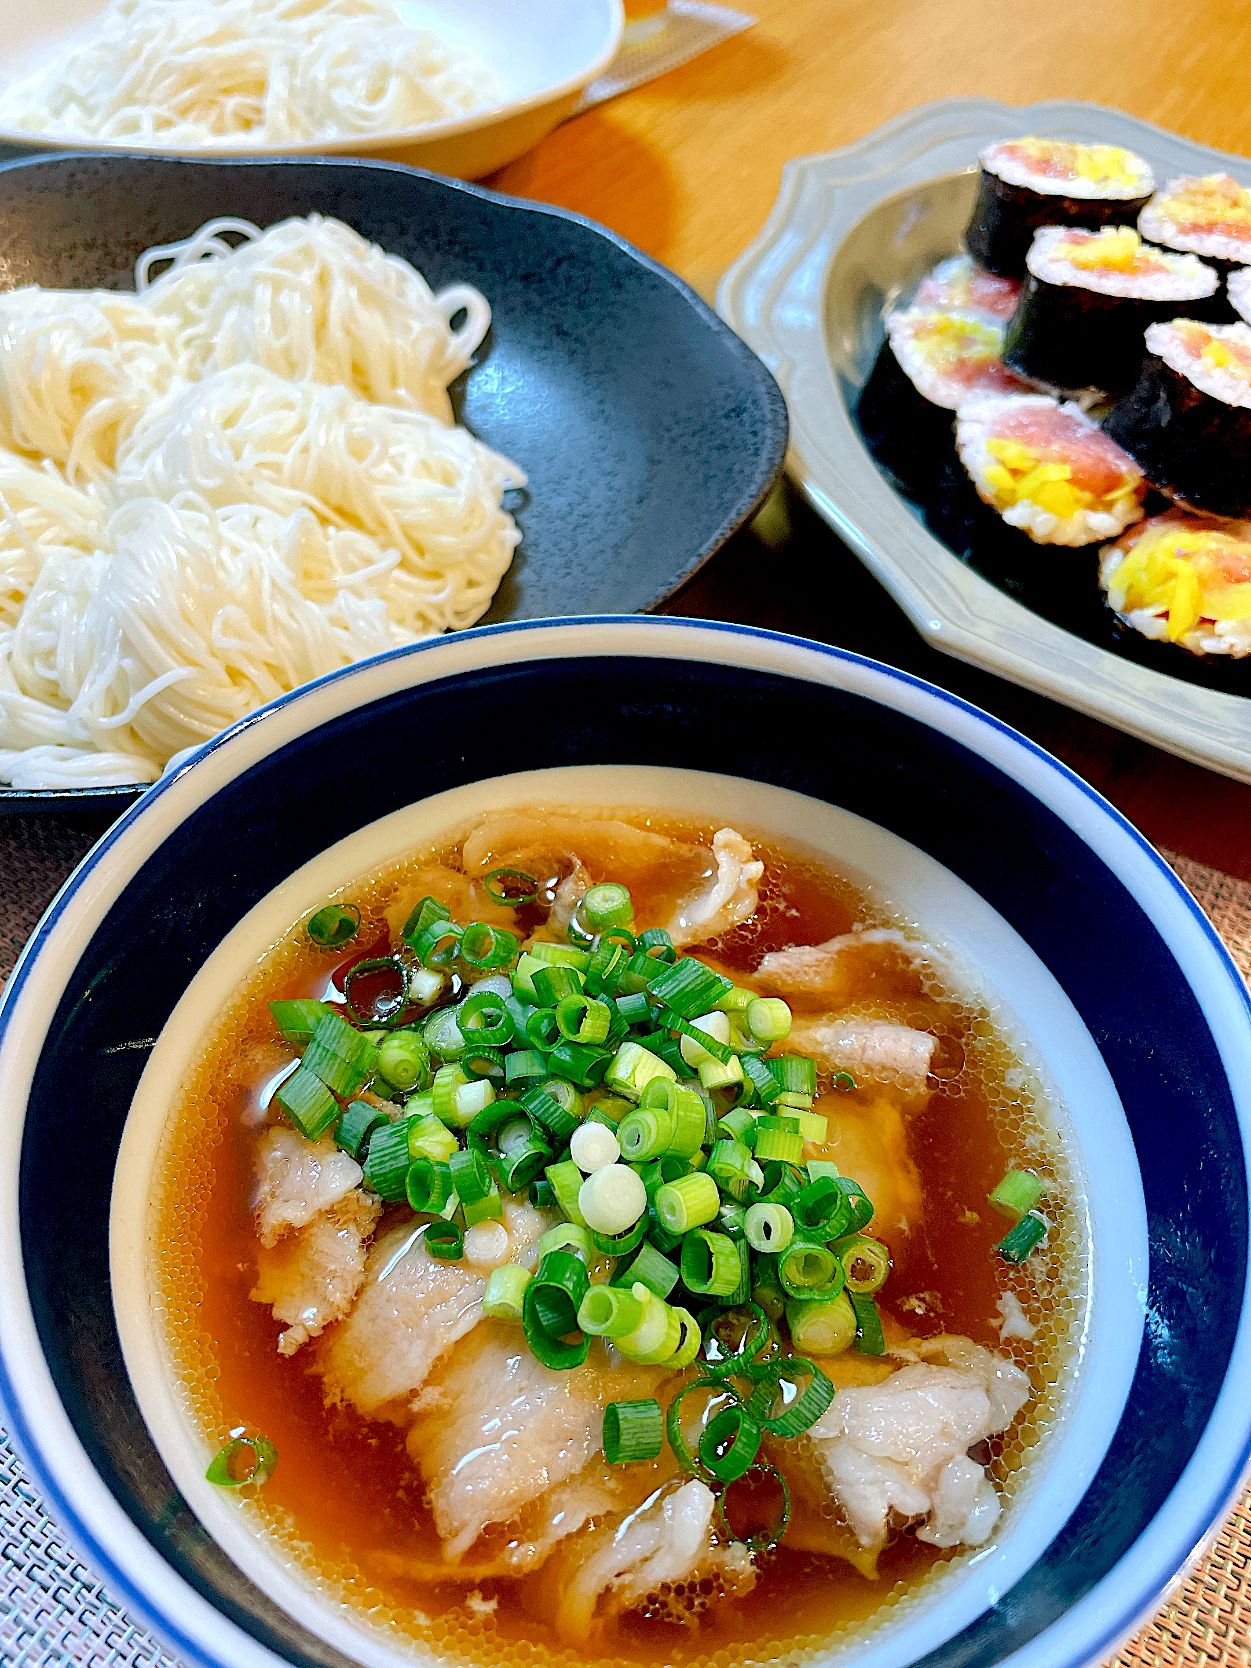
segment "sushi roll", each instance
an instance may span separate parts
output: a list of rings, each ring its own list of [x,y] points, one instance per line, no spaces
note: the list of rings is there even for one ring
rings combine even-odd
[[[1227,281],[1227,293],[1234,313],[1245,322],[1251,323],[1251,268],[1232,271]]]
[[[1139,523],[1100,553],[1099,581],[1108,603],[1125,625],[1149,639],[1173,643],[1196,655],[1219,655],[1240,658],[1251,654],[1251,524],[1193,516],[1173,510]]]
[[[969,254],[981,267],[998,276],[1021,279],[1025,277],[1026,259],[1034,233],[1039,227],[1061,225],[1088,228],[1133,223],[1154,192],[1156,183],[1149,163],[1128,150],[1110,145],[1085,145],[1029,136],[1001,142],[981,152],[978,196],[964,240]]]
[[[1174,251],[1195,254],[1224,274],[1251,262],[1251,192],[1226,174],[1185,176],[1172,179],[1154,195],[1138,218],[1138,229],[1145,239]]]
[[[1005,322],[1011,318],[1020,297],[1021,281],[995,276],[982,270],[966,255],[956,255],[941,263],[923,279],[911,303],[912,307],[945,307],[984,313]]]
[[[958,454],[981,499],[997,511],[1005,523],[1026,533],[1036,543],[1076,547],[1112,539],[1141,517],[1146,488],[1140,468],[1077,406],[1039,395],[1004,395],[976,400],[959,408],[957,420]]]
[[[1033,381],[1058,389],[1096,388],[1116,392],[1133,386],[1144,358],[1143,333],[1150,324],[1182,314],[1193,316],[1210,305],[1220,283],[1216,272],[1192,255],[1171,253],[1144,245],[1136,230],[1125,226],[1095,231],[1052,225],[1036,232],[1028,257],[1028,277],[1005,339],[1004,362]]]
[[[1151,484],[1178,502],[1204,513],[1232,517],[1251,516],[1251,328],[1246,324],[1217,325],[1182,318],[1152,325],[1145,334],[1147,353],[1136,387],[1113,407],[1102,423],[1106,433],[1138,462]]]
[[[1027,390],[1027,385],[1004,366],[1000,357],[1004,332],[1002,322],[985,314],[940,307],[925,307],[890,313],[886,320],[887,337],[859,401],[856,414],[863,436],[877,461],[893,472],[908,490],[922,495],[945,459],[952,454],[954,413],[958,405],[976,395]]]

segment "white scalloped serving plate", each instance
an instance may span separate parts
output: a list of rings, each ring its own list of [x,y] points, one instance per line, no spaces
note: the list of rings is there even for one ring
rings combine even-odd
[[[877,470],[850,415],[883,338],[882,311],[940,258],[955,251],[972,204],[978,151],[997,140],[1027,131],[1079,141],[1123,143],[1149,157],[1160,176],[1225,171],[1251,185],[1251,162],[1203,146],[1110,108],[1064,100],[1014,108],[978,98],[920,106],[847,148],[788,163],[776,204],[762,233],[726,273],[717,295],[718,311],[768,365],[786,396],[792,424],[788,471],[817,511],[875,574],[929,643],[1185,758],[1244,782],[1251,782],[1251,699],[1200,687],[1116,656],[1035,614],[954,557]]]

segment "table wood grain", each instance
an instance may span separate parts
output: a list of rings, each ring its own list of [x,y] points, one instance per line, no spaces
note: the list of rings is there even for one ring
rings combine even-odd
[[[991,96],[1019,104],[1059,96],[1112,104],[1216,147],[1251,154],[1251,117],[1243,67],[1251,58],[1251,7],[1232,0],[1063,0],[1013,13],[1010,44],[1003,15],[973,0],[737,0],[758,14],[757,26],[675,71],[565,124],[532,152],[486,182],[501,190],[566,206],[608,225],[678,272],[710,299],[720,274],[760,230],[772,206],[787,159],[844,145],[917,104],[954,96]],[[1158,845],[1251,880],[1251,791],[932,650],[832,532],[788,489],[778,494],[756,524],[730,542],[665,608],[669,612],[738,620],[821,638],[907,669],[975,702],[1030,735],[1093,783]]]

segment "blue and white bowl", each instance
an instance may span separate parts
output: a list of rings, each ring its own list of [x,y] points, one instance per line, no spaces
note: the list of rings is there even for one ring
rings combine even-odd
[[[309,1595],[201,1480],[194,1445],[172,1420],[135,1271],[142,1186],[161,1089],[176,1077],[199,999],[320,894],[328,867],[358,873],[473,803],[630,799],[706,811],[818,847],[878,885],[993,988],[1067,1103],[1089,1190],[1092,1309],[1065,1409],[993,1542],[942,1580],[927,1601],[849,1652],[868,1668],[968,1668],[1008,1660],[1038,1668],[1071,1668],[1105,1657],[1198,1551],[1237,1489],[1251,1448],[1248,1366],[1247,1128],[1251,1113],[1251,1007],[1236,969],[1198,908],[1154,851],[1080,779],[999,722],[914,678],[839,651],[750,629],[662,619],[619,618],[497,626],[432,641],[322,678],[241,723],[148,793],[91,853],[58,897],[21,959],[0,1005],[0,1387],[4,1416],[52,1510],[121,1599],[188,1662],[216,1667],[392,1660],[366,1627]]]

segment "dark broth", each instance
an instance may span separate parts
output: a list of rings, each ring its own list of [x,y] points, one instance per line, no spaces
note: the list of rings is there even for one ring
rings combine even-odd
[[[258,1095],[282,1064],[265,1001],[287,994],[323,995],[342,956],[314,951],[303,934],[290,933],[236,992],[171,1117],[160,1158],[151,1225],[153,1287],[188,1416],[212,1445],[241,1423],[268,1434],[281,1456],[273,1477],[242,1506],[323,1587],[402,1640],[419,1640],[455,1661],[586,1663],[588,1656],[565,1647],[544,1621],[541,1573],[471,1587],[397,1575],[397,1558],[436,1563],[441,1546],[401,1429],[323,1403],[321,1382],[302,1353],[285,1360],[275,1349],[279,1326],[263,1305],[250,1301],[256,1241],[249,1208]],[[895,1266],[881,1297],[884,1316],[917,1337],[956,1332],[1013,1355],[1030,1371],[1036,1396],[993,1454],[992,1472],[1009,1502],[1031,1452],[1061,1409],[1068,1362],[1084,1317],[1084,1220],[1071,1169],[1033,1073],[1012,1050],[988,1011],[930,978],[924,991],[873,988],[872,1003],[890,1002],[938,1035],[932,1095],[925,1110],[908,1118],[909,1146],[924,1183],[924,1225],[891,1244]],[[653,1664],[774,1659],[892,1616],[960,1554],[935,1550],[905,1533],[882,1555],[876,1582],[829,1556],[779,1549],[748,1596],[711,1605],[695,1628],[634,1614],[613,1625],[599,1648],[602,1660]],[[858,925],[898,924],[880,902],[805,856],[756,840],[766,875],[757,916],[705,950],[720,966],[746,974],[767,950],[826,939]],[[1007,1270],[993,1251],[1006,1226],[984,1202],[1008,1166],[1025,1163],[1044,1176],[1053,1228],[1045,1247],[1021,1270]],[[363,914],[359,945],[370,946],[386,937],[385,907],[431,861],[456,866],[459,842],[420,852],[341,891]],[[1039,1329],[1030,1343],[999,1344],[997,1300],[1013,1290]],[[660,921],[689,876],[661,876],[657,897],[634,896],[641,925]],[[628,819],[689,841],[708,841],[715,826],[625,814]]]

